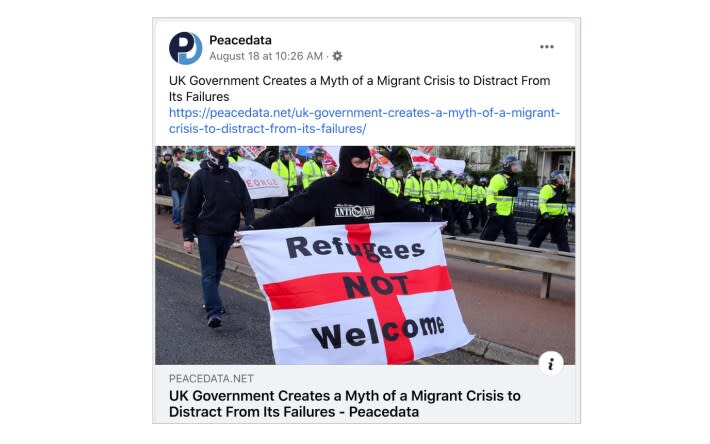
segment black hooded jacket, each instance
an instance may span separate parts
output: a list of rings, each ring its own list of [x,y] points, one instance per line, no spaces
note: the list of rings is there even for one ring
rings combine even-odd
[[[224,235],[231,235],[238,229],[240,221],[240,213],[244,214],[246,224],[251,226],[254,222],[254,212],[253,205],[246,186],[238,172],[230,168],[217,169],[209,167],[205,159],[200,164],[201,169],[194,174],[189,183],[183,210],[183,240],[192,241],[195,234]]]
[[[384,187],[372,180],[366,178],[367,170],[353,167],[351,161],[354,156],[366,160],[370,155],[367,147],[342,147],[340,154],[340,168],[334,176],[322,178],[308,187],[304,193],[300,194],[256,221],[254,225],[255,229],[266,229],[298,227],[314,217],[316,226],[386,222],[411,221],[428,221],[428,218],[408,202],[396,198]]]

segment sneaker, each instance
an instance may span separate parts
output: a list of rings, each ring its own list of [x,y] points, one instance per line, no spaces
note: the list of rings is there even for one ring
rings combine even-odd
[[[240,248],[241,246],[240,242],[237,241],[232,244],[232,248]]]
[[[211,328],[216,328],[221,326],[222,320],[220,316],[216,315],[209,318],[207,325]]]

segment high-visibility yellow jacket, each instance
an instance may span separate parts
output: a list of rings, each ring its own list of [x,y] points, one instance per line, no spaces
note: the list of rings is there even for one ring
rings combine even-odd
[[[395,177],[391,177],[387,179],[386,183],[386,187],[388,191],[394,195],[394,196],[399,197],[401,188],[401,182],[397,179]]]
[[[288,168],[284,165],[280,158],[271,164],[271,171],[273,172],[281,178],[289,191],[294,191],[297,184],[297,179],[295,163],[289,159],[288,164]]]
[[[473,185],[469,185],[467,183],[464,187],[465,189],[465,193],[466,197],[465,202],[468,204],[472,204],[476,202],[477,198],[477,193],[475,187],[477,186]]]
[[[312,183],[325,176],[325,172],[323,167],[318,166],[315,160],[311,159],[305,163],[302,169],[302,181],[304,189],[308,188]]]
[[[567,193],[564,188],[556,185],[547,184],[541,188],[539,196],[538,207],[541,214],[547,213],[551,216],[567,216],[568,214],[567,206],[566,202],[567,198]]]
[[[238,155],[236,161],[231,155],[229,156],[228,157],[228,163],[230,164],[238,162],[242,160],[242,157]]]
[[[376,176],[372,178],[374,181],[386,187],[386,184],[387,178],[383,177],[385,176],[381,177]]]
[[[455,200],[455,196],[453,186],[453,182],[446,179],[441,179],[439,183],[440,197],[441,200]]]
[[[484,203],[486,199],[486,188],[482,186],[478,185],[474,185],[476,190],[476,202],[480,204],[480,203]]]
[[[437,204],[439,200],[439,185],[437,180],[433,179],[429,179],[424,182],[423,188],[423,192],[424,202],[428,205],[433,203]]]
[[[404,195],[410,202],[420,203],[423,197],[423,191],[420,179],[415,176],[410,176],[405,183]]]
[[[514,200],[517,196],[518,188],[517,181],[503,172],[502,174],[497,174],[492,178],[487,190],[486,205],[496,204],[496,213],[501,216],[509,216],[513,214],[514,208]]]
[[[461,202],[465,202],[466,196],[466,192],[464,186],[458,183],[454,183],[453,185],[453,189],[455,198],[455,200]]]

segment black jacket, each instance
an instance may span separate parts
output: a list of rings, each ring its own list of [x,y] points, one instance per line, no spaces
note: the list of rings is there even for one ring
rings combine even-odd
[[[341,180],[336,176],[322,178],[311,185],[303,192],[256,221],[254,225],[255,229],[266,229],[296,227],[302,225],[314,217],[316,226],[327,225],[354,224],[405,221],[428,221],[428,218],[408,202],[396,198],[384,187],[372,180],[364,180],[358,184],[349,183]]]
[[[183,239],[187,241],[193,241],[193,234],[231,235],[238,229],[240,221],[240,213],[244,214],[246,225],[253,225],[255,216],[252,202],[245,184],[237,172],[231,168],[217,169],[208,169],[207,162],[203,160],[200,165],[201,169],[194,174],[189,183],[183,211]]]
[[[189,181],[189,177],[185,177],[185,171],[175,164],[169,169],[169,184],[170,190],[175,190],[181,193],[185,192],[187,189]]]
[[[159,184],[168,184],[169,180],[169,175],[168,173],[169,169],[172,165],[172,161],[167,163],[161,160],[156,164],[155,177],[155,181],[156,185]]]

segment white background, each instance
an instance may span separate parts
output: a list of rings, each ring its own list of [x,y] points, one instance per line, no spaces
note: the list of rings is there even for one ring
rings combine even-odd
[[[697,204],[707,175],[707,33],[706,17],[693,2],[615,2],[605,6],[597,2],[476,2],[462,9],[461,2],[369,2],[270,5],[173,1],[164,6],[68,2],[3,4],[0,21],[3,31],[2,70],[3,198],[0,227],[4,234],[1,293],[5,304],[2,327],[3,363],[2,441],[18,442],[161,442],[242,441],[274,435],[296,441],[387,439],[449,440],[460,439],[518,442],[598,442],[601,438],[686,441],[705,434],[708,359],[703,326],[707,325],[705,207]],[[151,313],[152,227],[143,215],[151,211],[152,167],[141,160],[151,141],[151,16],[316,16],[582,16],[582,160],[584,213],[581,227],[584,245],[582,292],[582,425],[562,426],[239,426],[151,426]],[[134,160],[139,173],[127,176],[122,170],[124,159]]]

